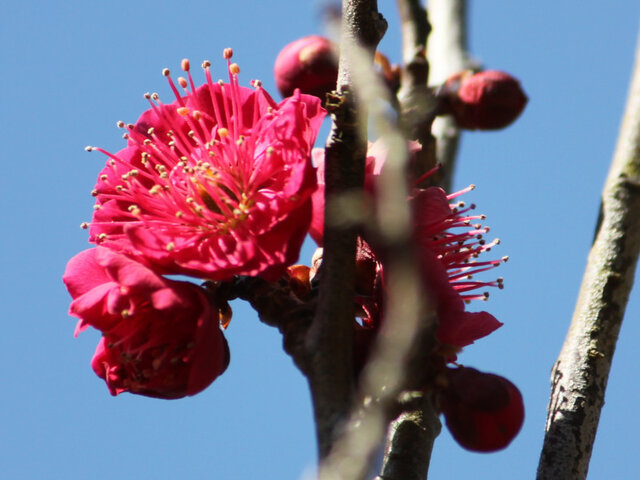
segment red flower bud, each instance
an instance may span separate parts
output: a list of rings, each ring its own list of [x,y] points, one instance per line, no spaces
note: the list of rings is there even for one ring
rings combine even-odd
[[[460,445],[470,450],[481,452],[490,452],[505,448],[513,439],[521,428],[524,418],[524,409],[522,397],[516,386],[505,378],[492,374],[484,373],[472,368],[463,367],[447,370],[448,385],[440,397],[440,406],[445,416],[447,426],[453,436]]]
[[[290,43],[282,49],[275,61],[274,70],[276,85],[283,97],[290,97],[297,87],[301,92],[319,97],[324,100],[325,94],[335,89],[337,80],[338,68],[334,47],[328,39],[317,35],[310,35]]]
[[[507,73],[489,70],[474,74],[470,72],[464,72],[453,75],[444,84],[442,92],[448,104],[448,113],[452,113],[459,127],[472,130],[476,129],[485,130],[501,129],[514,122],[524,109],[528,99],[522,89],[518,80]]]

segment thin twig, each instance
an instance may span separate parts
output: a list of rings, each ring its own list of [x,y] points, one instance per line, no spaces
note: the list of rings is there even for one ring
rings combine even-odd
[[[470,60],[467,51],[467,21],[466,17],[467,7],[467,0],[428,0],[427,9],[432,29],[429,39],[427,53],[430,68],[429,75],[429,85],[437,85],[443,83],[451,74],[468,69],[474,66]],[[461,132],[451,117],[439,117],[434,122],[432,132],[436,139],[436,154],[438,162],[442,165],[442,177],[441,186],[446,190],[450,190]]]
[[[307,349],[310,355],[308,378],[312,396],[320,460],[327,456],[353,404],[354,386],[352,363],[352,353],[354,310],[355,256],[359,211],[362,207],[361,195],[364,178],[364,163],[366,152],[366,123],[358,122],[357,112],[348,91],[351,84],[351,67],[347,60],[349,51],[359,46],[365,50],[372,62],[374,50],[386,30],[386,21],[379,15],[376,0],[343,0],[341,39],[341,54],[339,64],[338,93],[328,105],[332,112],[334,124],[325,149],[325,165],[326,197],[323,262],[317,310],[307,340]],[[346,211],[354,212],[350,221],[345,221],[339,216]]]
[[[538,480],[577,480],[586,478],[615,347],[632,284],[640,246],[640,42],[636,53],[635,66],[624,116],[610,171],[603,191],[601,209],[595,237],[588,259],[573,319],[563,347],[551,373],[552,390],[548,411],[545,437],[537,475]]]
[[[415,154],[410,170],[410,174],[413,179],[417,179],[436,165],[435,140],[431,132],[437,105],[437,101],[427,83],[429,72],[429,65],[425,56],[427,38],[431,28],[427,18],[426,10],[422,6],[419,0],[397,0],[402,29],[402,37],[403,65],[401,73],[401,86],[397,94],[400,113],[400,123],[407,138],[417,140],[421,146],[421,150]],[[437,176],[430,177],[432,182]],[[427,186],[426,182],[420,186]]]

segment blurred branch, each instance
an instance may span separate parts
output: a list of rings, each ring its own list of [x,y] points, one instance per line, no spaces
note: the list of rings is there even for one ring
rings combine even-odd
[[[343,0],[341,38],[341,53],[339,62],[338,91],[326,104],[333,117],[333,125],[325,150],[325,163],[326,201],[323,244],[324,250],[317,310],[305,345],[309,354],[308,379],[312,396],[320,460],[327,456],[353,404],[354,392],[352,360],[354,305],[355,251],[362,206],[361,196],[364,177],[364,163],[367,149],[366,122],[359,122],[362,106],[355,104],[349,91],[352,81],[351,51],[362,47],[371,63],[378,43],[386,31],[386,20],[378,13],[376,0]]]
[[[361,387],[358,395],[361,405],[356,405],[343,434],[320,469],[320,479],[325,480],[357,480],[366,478],[370,470],[372,460],[382,441],[389,422],[398,414],[397,401],[399,395],[413,378],[411,372],[416,370],[423,374],[426,368],[426,358],[435,346],[435,330],[438,324],[433,315],[426,315],[427,308],[416,262],[416,257],[411,239],[411,218],[408,202],[406,167],[408,155],[406,140],[382,109],[380,101],[388,92],[373,69],[365,51],[354,49],[347,54],[358,104],[366,104],[369,108],[373,122],[387,145],[389,152],[379,180],[377,209],[380,241],[386,253],[385,274],[388,299],[383,322],[370,360],[367,364],[361,378]]]
[[[586,478],[615,347],[632,284],[640,247],[640,42],[636,53],[635,66],[626,107],[613,160],[603,192],[600,214],[595,237],[588,259],[572,322],[563,347],[551,373],[552,390],[548,410],[546,432],[537,475],[538,480],[582,479]]]
[[[451,74],[474,67],[469,59],[467,51],[467,0],[428,0],[427,9],[432,28],[429,38],[427,53],[430,68],[429,75],[429,85],[435,85],[442,84]],[[460,131],[452,117],[438,117],[434,122],[432,132],[436,139],[436,154],[438,162],[442,165],[442,179],[441,186],[448,191],[451,187],[460,137]]]

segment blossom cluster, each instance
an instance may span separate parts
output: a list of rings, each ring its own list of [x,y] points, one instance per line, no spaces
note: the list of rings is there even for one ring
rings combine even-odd
[[[226,370],[231,355],[223,333],[232,315],[227,299],[214,293],[216,282],[228,282],[239,276],[259,277],[272,283],[287,278],[292,292],[302,298],[310,293],[310,280],[322,256],[321,250],[316,256],[313,268],[294,266],[307,233],[322,247],[324,218],[324,150],[312,148],[325,113],[319,97],[336,81],[331,45],[320,37],[309,37],[285,49],[276,62],[276,79],[287,98],[277,104],[256,80],[249,89],[238,84],[239,65],[231,62],[232,50],[224,50],[229,82],[213,81],[210,62],[202,63],[206,82],[196,88],[188,59],[181,62],[184,75],[174,81],[168,69],[163,70],[176,100],[163,104],[157,94],[144,94],[150,106],[133,125],[118,122],[127,144],[116,153],[89,146],[108,157],[91,194],[96,198],[92,220],[84,225],[94,246],[69,260],[63,279],[73,299],[69,313],[79,319],[76,335],[90,326],[103,333],[90,365],[114,396],[124,392],[169,399],[198,394]],[[467,311],[469,301],[488,298],[487,287],[502,288],[502,279],[478,281],[474,275],[497,267],[508,258],[481,260],[480,256],[499,243],[484,240],[490,229],[482,224],[484,217],[457,198],[474,187],[450,194],[437,187],[413,188],[409,198],[420,279],[438,317],[435,377],[424,388],[432,393],[455,438],[468,449],[490,451],[506,447],[520,428],[524,414],[520,392],[507,379],[456,364],[460,350],[499,328],[502,324],[488,312]],[[358,240],[356,291],[354,302],[354,375],[358,375],[384,320],[386,253],[365,228]],[[388,154],[381,140],[369,146],[364,187],[369,198],[375,200],[378,180]],[[207,288],[168,276],[179,275],[205,280]],[[302,82],[311,95],[304,94],[296,87]],[[410,150],[421,148],[411,143]]]
[[[231,62],[232,49],[225,49],[229,82],[213,81],[209,61],[202,64],[207,82],[195,88],[188,59],[181,62],[184,74],[174,82],[167,68],[163,71],[176,98],[171,104],[162,103],[157,94],[144,94],[151,106],[133,125],[118,121],[128,145],[116,154],[91,146],[108,157],[92,193],[96,200],[92,221],[83,225],[96,247],[80,253],[69,262],[63,279],[73,299],[69,313],[80,319],[76,334],[91,325],[103,333],[91,365],[115,396],[123,391],[162,398],[176,398],[200,392],[225,370],[230,356],[221,328],[230,319],[230,307],[195,284],[171,280],[163,275],[176,274],[217,281],[231,280],[235,275],[257,276],[276,281],[296,259],[308,230],[311,213],[311,196],[317,185],[310,152],[325,113],[316,97],[296,93],[277,104],[256,80],[249,89],[238,84],[239,65]]]

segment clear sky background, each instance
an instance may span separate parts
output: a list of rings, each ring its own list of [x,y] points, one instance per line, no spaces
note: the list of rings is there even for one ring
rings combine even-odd
[[[147,106],[141,94],[156,90],[165,101],[172,98],[161,68],[178,71],[181,59],[188,56],[194,66],[209,58],[220,77],[225,70],[220,50],[231,45],[241,69],[241,84],[258,77],[277,98],[271,73],[275,56],[286,43],[304,35],[324,31],[317,17],[319,4],[289,0],[266,2],[165,1],[53,2],[5,2],[0,8],[0,124],[2,135],[0,165],[0,288],[2,333],[0,337],[0,479],[170,479],[273,480],[301,478],[314,464],[315,444],[307,383],[282,351],[279,333],[261,323],[244,304],[234,304],[234,318],[227,332],[232,358],[229,370],[204,392],[190,399],[165,401],[124,394],[113,399],[102,381],[93,374],[89,363],[99,336],[94,330],[73,339],[74,320],[66,315],[70,299],[60,279],[68,258],[87,247],[87,234],[78,224],[90,218],[93,200],[89,193],[106,158],[82,151],[87,143],[115,151],[125,145],[115,121],[133,122]],[[473,183],[479,187],[464,198],[475,203],[503,244],[492,253],[511,256],[508,264],[499,268],[507,287],[476,307],[487,309],[505,324],[502,329],[467,349],[459,358],[464,364],[507,376],[523,390],[527,412],[523,430],[508,449],[491,455],[470,453],[457,446],[444,428],[433,453],[430,479],[464,478],[506,480],[534,478],[542,441],[550,371],[568,327],[594,228],[601,190],[614,147],[631,72],[640,8],[636,0],[561,2],[471,1],[471,52],[489,68],[506,70],[520,78],[531,100],[522,118],[512,127],[496,133],[468,133],[464,135],[456,180],[457,188]],[[590,478],[639,478],[640,421],[637,343],[640,336],[640,293],[633,291],[621,335],[592,459]],[[380,49],[398,62],[400,41],[394,1],[379,0],[379,8],[391,23]],[[313,248],[307,243],[301,261],[308,263]],[[196,82],[205,77],[196,70]]]

